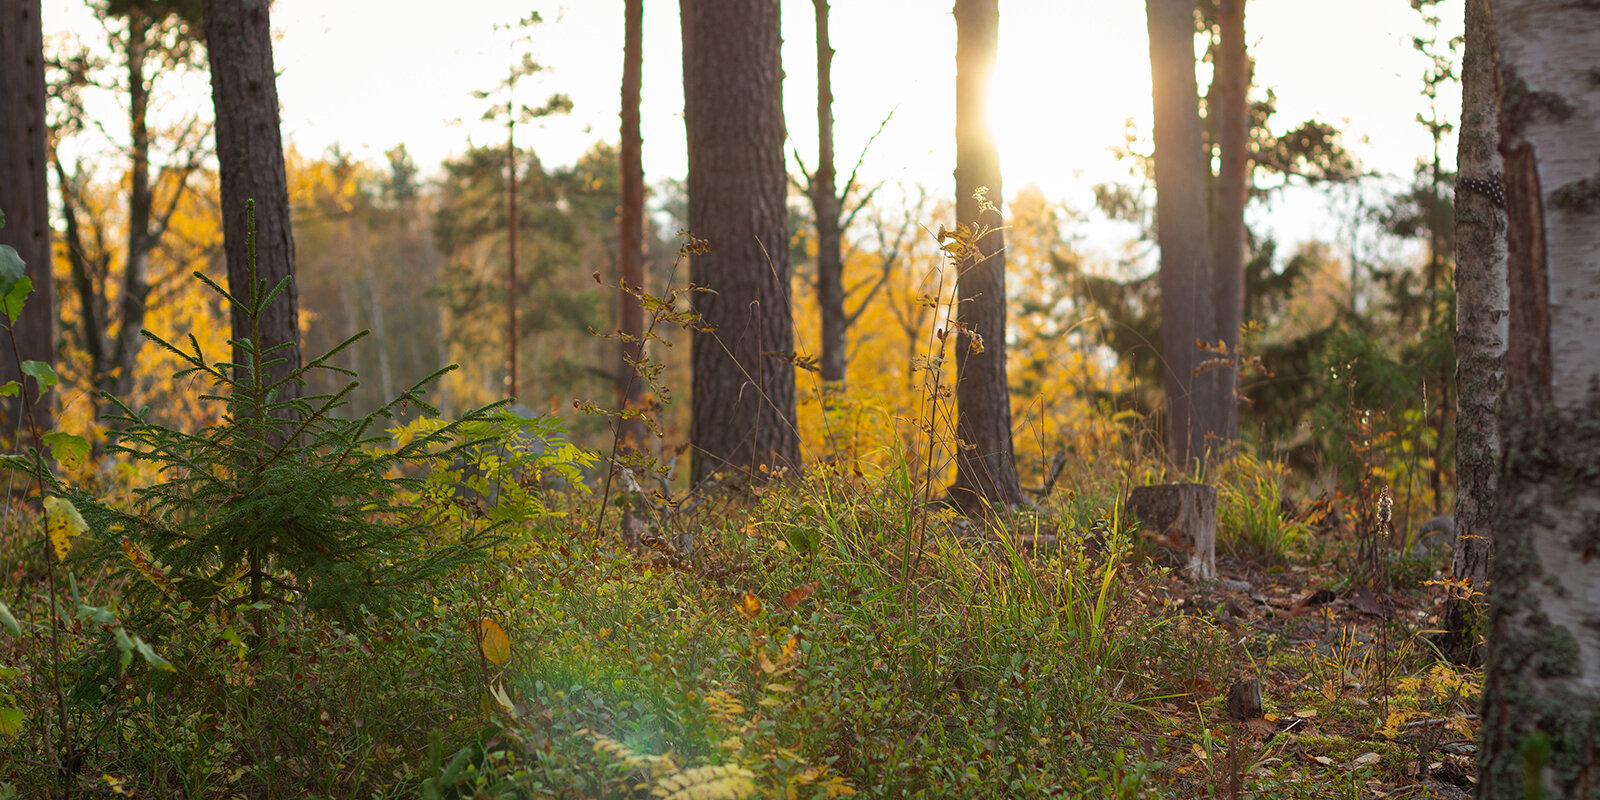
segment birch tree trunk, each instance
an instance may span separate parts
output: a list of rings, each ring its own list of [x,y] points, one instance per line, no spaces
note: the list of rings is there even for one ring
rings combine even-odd
[[[1479,769],[1479,798],[1594,797],[1600,785],[1600,445],[1600,183],[1600,90],[1600,5],[1559,0],[1493,0],[1492,9],[1500,72],[1500,126],[1508,211],[1510,312],[1506,359],[1506,389],[1501,403],[1502,469],[1498,488]]]
[[[1483,626],[1470,592],[1482,592],[1487,584],[1493,514],[1499,459],[1498,402],[1503,382],[1508,307],[1504,202],[1494,199],[1502,178],[1502,163],[1497,151],[1499,118],[1488,0],[1466,0],[1465,49],[1462,70],[1463,103],[1459,139],[1456,209],[1457,394],[1458,402],[1456,463],[1457,479],[1455,521],[1457,534],[1453,570],[1461,591],[1448,599],[1442,623],[1441,650],[1459,663],[1475,663],[1482,657],[1477,644]]]

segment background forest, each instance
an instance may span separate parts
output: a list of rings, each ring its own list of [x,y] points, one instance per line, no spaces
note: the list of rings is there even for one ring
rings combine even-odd
[[[1495,125],[1476,118],[1466,72],[1487,46],[1487,1],[1396,0],[1404,108],[1370,103],[1383,124],[1330,116],[1314,101],[1315,83],[1262,79],[1283,58],[1281,11],[1241,0],[1149,0],[1135,37],[1101,54],[1134,50],[1141,110],[1108,137],[1072,110],[1113,102],[1090,76],[1056,86],[1007,62],[1007,2],[894,8],[947,71],[909,87],[840,67],[863,11],[825,2],[684,0],[662,25],[656,3],[583,4],[504,8],[475,54],[495,66],[479,84],[444,69],[450,101],[413,77],[403,125],[374,107],[388,90],[384,63],[348,64],[335,102],[363,109],[400,133],[346,141],[306,120],[278,88],[322,62],[284,57],[288,0],[0,1],[0,50],[38,52],[0,80],[0,112],[23,119],[41,181],[1,196],[8,508],[0,525],[0,797],[1497,797],[1521,763],[1549,785],[1576,785],[1575,742],[1555,722],[1512,725],[1522,739],[1479,739],[1498,365],[1485,359],[1458,300],[1458,230],[1504,268],[1508,205],[1499,174],[1467,154]],[[584,104],[621,84],[621,136]],[[615,42],[581,36],[603,4]],[[1083,11],[1014,5],[1064,26]],[[1170,489],[1186,510],[1165,513],[1143,491]],[[433,105],[464,110],[438,133]]]

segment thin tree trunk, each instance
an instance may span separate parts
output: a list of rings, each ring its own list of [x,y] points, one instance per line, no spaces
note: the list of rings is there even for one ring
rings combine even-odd
[[[842,280],[842,242],[840,199],[837,194],[832,111],[831,64],[834,51],[830,44],[828,22],[829,0],[813,0],[816,24],[817,78],[818,82],[817,113],[819,136],[818,164],[810,186],[818,240],[818,299],[821,315],[821,374],[823,382],[841,388],[846,378],[846,341],[848,322],[844,308],[845,296]]]
[[[507,219],[508,249],[508,266],[506,304],[507,318],[507,396],[515,402],[519,395],[519,371],[518,348],[519,341],[518,306],[517,235],[519,225],[517,202],[517,170],[516,147],[514,143],[515,108],[512,89],[508,89],[507,125],[508,213]],[[514,87],[517,77],[514,69],[508,86]]]
[[[619,221],[620,276],[623,284],[634,289],[644,289],[644,184],[641,121],[643,0],[624,0],[625,38],[621,105],[620,162],[621,194]],[[625,291],[619,298],[620,352],[615,381],[618,403],[624,410],[643,411],[645,382],[634,368],[644,357],[643,337],[644,333],[643,308],[639,298]],[[642,419],[624,418],[619,421],[618,434],[622,453],[639,452],[645,447],[647,428]]]
[[[0,354],[0,382],[24,379],[18,371],[17,357],[54,364],[55,318],[47,175],[47,136],[40,0],[0,0],[0,116],[0,209],[5,215],[5,225],[0,230],[0,243],[12,246],[24,263],[25,274],[33,283],[33,293],[10,333],[17,352]],[[21,433],[22,402],[14,396],[0,405],[5,439]],[[31,423],[46,432],[53,426],[54,392],[50,392],[33,404]],[[30,395],[39,387],[30,380],[23,382]],[[22,446],[24,436],[11,441],[12,446]]]
[[[988,88],[998,48],[998,0],[957,0],[953,9],[957,30],[956,130],[957,162],[955,170],[958,224],[974,229],[990,229],[961,260],[957,282],[959,328],[955,342],[957,422],[957,477],[949,492],[957,505],[972,512],[986,506],[999,510],[1020,504],[1022,495],[1014,464],[1009,391],[1006,366],[1006,294],[1000,159],[987,119]],[[974,195],[980,189],[987,189],[987,208]]]
[[[255,277],[270,289],[294,273],[294,250],[273,63],[268,0],[204,0],[202,8],[213,93],[218,160],[220,167],[224,237],[230,290],[242,300],[253,292],[246,238],[246,202],[255,200],[256,242]],[[253,343],[266,356],[265,379],[269,386],[298,371],[302,365],[298,334],[297,290],[292,280],[260,317],[261,341]],[[234,339],[251,338],[249,319],[236,307],[231,315]],[[300,384],[290,380],[277,388],[278,400],[301,396]],[[243,354],[235,350],[235,363],[243,363]]]
[[[1216,382],[1196,380],[1194,372],[1205,356],[1196,343],[1213,333],[1211,306],[1215,284],[1207,220],[1206,187],[1210,172],[1198,111],[1198,90],[1194,67],[1194,0],[1146,0],[1152,70],[1158,243],[1160,250],[1160,306],[1168,424],[1167,437],[1169,461],[1185,470],[1196,460],[1203,460],[1210,444],[1207,435],[1224,433],[1213,414],[1219,403],[1209,388]]]
[[[760,477],[759,466],[798,468],[799,460],[790,298],[780,41],[778,0],[681,0],[690,218],[691,232],[709,243],[709,251],[691,256],[691,282],[712,291],[694,293],[694,307],[712,331],[693,337],[692,479],[697,483],[718,471],[731,470]]]
[[[1494,0],[1491,5],[1500,72],[1500,152],[1503,157],[1508,218],[1509,321],[1501,413],[1502,465],[1497,495],[1479,765],[1479,798],[1594,797],[1600,783],[1600,557],[1596,512],[1600,504],[1600,336],[1600,258],[1600,174],[1594,154],[1600,153],[1600,97],[1592,77],[1600,73],[1600,10],[1562,0]]]
[[[149,175],[149,157],[151,142],[147,125],[150,88],[145,69],[150,21],[139,6],[131,5],[128,12],[127,64],[128,68],[131,159],[126,262],[118,302],[120,323],[112,361],[103,377],[110,393],[125,398],[132,389],[137,357],[143,343],[142,332],[151,288],[148,282],[151,252],[156,244],[151,229],[153,199]]]
[[[1215,105],[1208,111],[1215,116],[1220,157],[1212,208],[1212,231],[1215,298],[1213,305],[1215,318],[1208,341],[1226,346],[1226,354],[1214,354],[1217,365],[1196,378],[1210,383],[1208,390],[1218,403],[1211,413],[1217,421],[1218,446],[1227,447],[1237,441],[1239,428],[1238,369],[1240,330],[1243,320],[1246,241],[1244,210],[1251,181],[1250,173],[1248,88],[1250,84],[1250,69],[1245,40],[1245,0],[1218,0],[1217,15],[1220,36],[1216,56]]]
[[[1448,597],[1442,625],[1441,650],[1457,662],[1478,663],[1481,654],[1477,643],[1482,627],[1477,605],[1465,592],[1483,592],[1487,581],[1500,446],[1497,405],[1503,382],[1508,306],[1506,266],[1505,212],[1493,194],[1502,182],[1502,163],[1498,151],[1498,103],[1488,0],[1467,0],[1462,78],[1463,107],[1459,137],[1458,165],[1461,177],[1456,196],[1457,398],[1456,485],[1454,578],[1463,584],[1463,593]],[[1466,188],[1465,180],[1483,181],[1476,192]]]

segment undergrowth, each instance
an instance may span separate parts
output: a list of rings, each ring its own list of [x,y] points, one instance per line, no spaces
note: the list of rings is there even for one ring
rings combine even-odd
[[[1314,516],[1295,510],[1282,467],[1244,454],[1214,471],[1226,584],[1191,582],[1130,526],[1121,506],[1130,488],[1171,476],[1145,449],[1149,423],[1106,409],[1095,421],[1095,457],[1062,460],[1028,508],[971,519],[931,502],[951,441],[852,436],[799,473],[689,493],[648,456],[617,458],[614,485],[595,476],[596,458],[568,444],[558,420],[480,411],[456,421],[413,415],[425,404],[415,391],[360,420],[334,419],[339,396],[279,402],[255,369],[273,354],[246,349],[248,363],[228,366],[180,349],[228,412],[193,434],[161,427],[124,406],[125,432],[113,454],[159,464],[158,482],[112,489],[49,466],[40,451],[69,456],[76,443],[59,436],[6,463],[36,483],[16,493],[0,528],[0,563],[10,580],[0,613],[0,797],[185,797],[659,798],[1365,796],[1461,767],[1451,745],[1472,734],[1477,676],[1440,665],[1407,625],[1428,598],[1392,595],[1387,612],[1358,607],[1365,500]],[[907,427],[940,438],[949,383],[937,353],[922,359],[923,404]],[[1264,717],[1230,719],[1226,697],[1239,679],[1262,680]],[[874,399],[845,397],[828,412],[854,426],[885,412]],[[652,307],[691,327],[672,302]],[[254,312],[272,296],[265,286],[247,302]]]

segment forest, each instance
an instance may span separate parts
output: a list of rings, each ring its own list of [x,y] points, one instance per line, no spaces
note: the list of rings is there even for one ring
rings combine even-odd
[[[416,4],[280,0],[0,0],[0,777],[0,798],[290,798],[1600,798],[1600,87],[1600,3],[1565,0],[1372,0],[1361,12],[1239,0],[850,2],[718,0]],[[1049,79],[1013,66],[1041,23],[1104,38],[1093,58],[1133,52],[1139,64]],[[1356,104],[1410,131],[1402,144],[1308,99],[1317,73],[1364,81],[1367,60],[1409,87],[1397,108],[1375,81],[1352,87]],[[1346,42],[1350,64],[1310,63],[1314,39],[1348,30],[1343,12],[1402,52]],[[1097,128],[1125,84],[1140,110]],[[1115,14],[1138,16],[1115,37],[1098,34]]]

